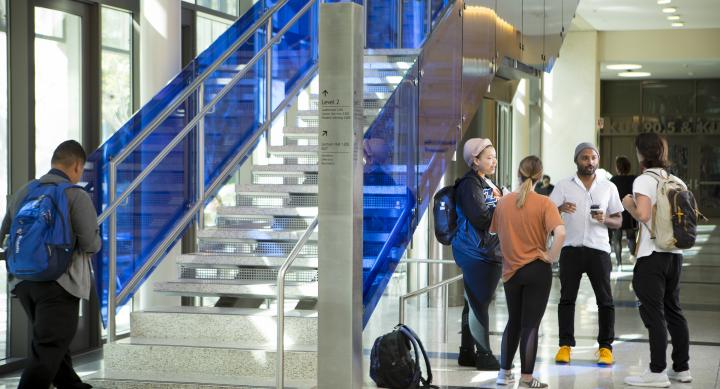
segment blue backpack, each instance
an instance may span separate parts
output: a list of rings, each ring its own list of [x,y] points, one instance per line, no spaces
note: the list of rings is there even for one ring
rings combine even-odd
[[[73,247],[68,202],[65,190],[77,186],[67,183],[44,183],[34,180],[28,186],[28,193],[22,202],[12,222],[6,251],[8,272],[19,279],[33,281],[54,281],[67,271],[72,259]]]

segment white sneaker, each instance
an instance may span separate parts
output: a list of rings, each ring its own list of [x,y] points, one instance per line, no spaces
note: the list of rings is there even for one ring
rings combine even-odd
[[[671,368],[668,372],[668,378],[671,380],[677,381],[683,383],[688,383],[692,382],[693,379],[689,371],[689,370],[678,372],[675,371]]]
[[[513,385],[515,382],[515,377],[512,371],[508,370],[506,371],[502,369],[499,370],[496,382],[496,384],[501,385]]]
[[[647,371],[641,375],[635,376],[629,376],[625,378],[624,383],[631,386],[650,387],[670,387],[671,384],[668,378],[668,376],[664,371],[661,373],[655,373]]]

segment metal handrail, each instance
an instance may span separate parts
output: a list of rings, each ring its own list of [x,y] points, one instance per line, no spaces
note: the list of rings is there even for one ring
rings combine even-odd
[[[264,24],[266,24],[277,11],[290,0],[280,0],[266,12],[245,31],[237,40],[202,73],[198,76],[165,108],[160,113],[152,122],[144,129],[117,155],[113,159],[119,164],[128,156],[149,136],[159,127],[162,122],[166,119],[205,81],[242,45]],[[101,224],[117,206],[111,208],[111,203],[98,218]],[[118,199],[118,203],[122,201]]]
[[[284,387],[284,338],[285,314],[284,310],[285,290],[285,277],[286,273],[299,254],[304,245],[305,245],[318,224],[318,217],[316,216],[300,238],[296,243],[292,250],[281,266],[277,274],[276,289],[277,319],[276,360],[275,373],[276,371],[276,388],[281,389]]]
[[[116,336],[115,312],[117,305],[129,295],[165,253],[195,215],[200,212],[208,193],[213,193],[217,188],[236,167],[256,143],[260,136],[268,131],[271,123],[296,95],[302,87],[306,85],[317,70],[317,64],[313,65],[304,76],[286,96],[276,109],[272,111],[272,101],[265,100],[266,115],[264,123],[243,146],[211,184],[207,190],[200,190],[194,205],[188,209],[169,234],[155,249],[140,269],[135,273],[121,293],[116,296],[117,256],[116,232],[117,228],[117,208],[144,180],[162,161],[190,132],[206,115],[237,83],[260,58],[266,55],[268,64],[272,62],[272,55],[267,53],[283,36],[318,0],[311,0],[297,12],[275,36],[267,40],[265,44],[214,98],[209,104],[201,105],[201,110],[143,170],[123,192],[120,196],[116,198],[117,180],[117,166],[165,119],[176,107],[198,88],[202,91],[202,82],[263,24],[267,22],[266,31],[272,32],[271,18],[288,0],[281,0],[257,21],[217,60],[200,76],[171,104],[117,156],[110,160],[109,173],[109,205],[98,219],[99,225],[110,217],[109,234],[108,341],[114,341]],[[203,150],[199,150],[198,158],[204,158]],[[266,83],[271,83],[269,72]]]
[[[142,171],[115,200],[111,201],[98,218],[98,225],[102,224],[109,216],[144,180],[162,161],[206,115],[247,73],[283,36],[307,11],[318,0],[310,0],[302,9],[298,11],[274,37],[268,40],[265,44],[221,90],[209,103],[204,105],[202,109]],[[154,121],[128,144],[118,155],[111,159],[110,164],[111,170],[121,164],[127,156],[139,146],[180,104],[196,90],[201,87],[203,83],[223,61],[215,62],[190,85],[185,89],[180,98],[170,105]],[[222,55],[225,59],[250,37],[247,32]],[[270,26],[266,29],[271,30],[271,13],[258,20],[248,31],[255,31],[259,26],[259,22],[265,20]],[[290,0],[283,0],[271,9]],[[111,196],[116,195],[111,191]]]
[[[448,286],[451,284],[463,279],[463,275],[461,274],[437,283],[403,295],[399,297],[399,323],[404,323],[405,313],[405,301],[409,298],[418,296],[439,288],[443,288],[443,296],[444,302],[442,307],[443,317],[442,338],[443,342],[447,342],[447,328],[448,316],[447,311],[449,303]]]

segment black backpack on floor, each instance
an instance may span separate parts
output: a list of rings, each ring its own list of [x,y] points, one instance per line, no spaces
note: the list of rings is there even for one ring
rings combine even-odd
[[[378,387],[396,389],[437,388],[437,386],[431,385],[432,375],[430,364],[425,350],[417,335],[407,326],[399,324],[393,331],[377,338],[373,345],[370,357],[370,376]],[[423,379],[419,358],[419,350],[422,354],[426,364],[427,379]],[[414,351],[414,360],[411,351],[411,347]]]

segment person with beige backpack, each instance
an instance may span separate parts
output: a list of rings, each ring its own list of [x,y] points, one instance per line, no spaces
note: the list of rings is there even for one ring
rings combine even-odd
[[[649,371],[641,375],[625,377],[625,383],[632,386],[655,387],[670,387],[670,380],[686,383],[693,381],[689,369],[689,328],[679,303],[680,284],[683,262],[682,250],[692,247],[695,243],[697,219],[703,216],[699,213],[694,197],[682,180],[668,173],[668,149],[666,140],[654,132],[637,135],[635,142],[638,160],[644,172],[633,182],[633,193],[623,198],[623,207],[640,223],[640,227],[632,285],[638,299],[640,316],[649,333],[650,357]],[[672,369],[666,370],[667,330],[672,338]]]

